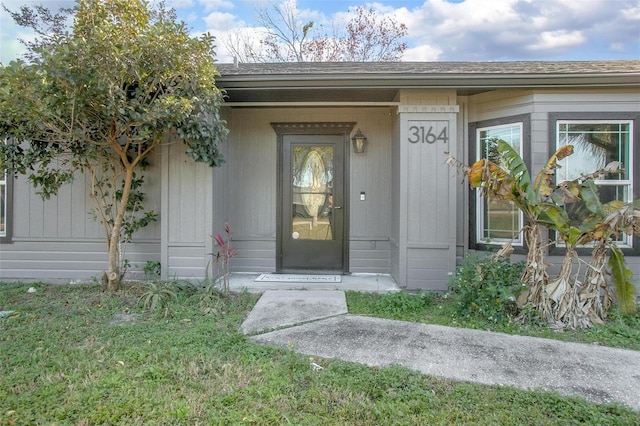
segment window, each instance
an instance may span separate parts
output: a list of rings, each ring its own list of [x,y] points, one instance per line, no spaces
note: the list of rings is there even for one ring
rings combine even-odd
[[[524,224],[523,215],[512,201],[504,200],[491,200],[485,199],[479,190],[474,190],[472,196],[472,219],[470,236],[474,245],[501,245],[509,241],[515,246],[523,246],[523,238],[520,231]],[[529,144],[530,124],[529,114],[492,120],[470,124],[471,149],[475,151],[475,161],[483,158],[496,162],[500,161],[492,155],[490,148],[492,139],[501,139],[510,144],[527,163],[524,153],[524,148]]]
[[[476,238],[479,243],[490,244],[501,244],[513,240],[514,244],[522,245],[520,231],[523,222],[522,214],[512,201],[506,200],[497,200],[485,199],[479,190],[476,190],[476,216],[478,221]],[[477,129],[477,159],[488,159],[499,164],[499,159],[493,158],[490,152],[492,140],[501,139],[508,143],[522,156],[522,123],[515,123],[502,125]]]
[[[633,120],[556,120],[556,149],[564,145],[574,145],[574,154],[558,162],[560,167],[556,174],[557,182],[573,180],[602,168],[613,160],[623,163],[624,173],[617,175],[609,175],[594,181],[598,187],[601,201],[605,203],[615,200],[626,202],[633,202],[634,186],[633,170],[639,165],[634,165],[634,155],[633,130]],[[632,236],[624,234],[620,237],[619,244],[629,247],[633,247],[633,240]]]

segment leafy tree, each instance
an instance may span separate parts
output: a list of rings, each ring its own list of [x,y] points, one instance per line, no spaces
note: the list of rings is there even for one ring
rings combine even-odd
[[[253,37],[242,30],[236,31],[222,41],[226,49],[241,62],[318,62],[357,61],[361,62],[378,61],[399,61],[408,45],[401,40],[408,34],[406,24],[399,23],[393,18],[379,16],[374,9],[360,6],[354,10],[355,16],[349,20],[346,27],[335,22],[331,35],[322,32],[323,28],[316,26],[314,21],[304,21],[294,0],[290,0],[280,4],[274,4],[258,11],[258,21],[266,29],[266,33],[257,46]]]
[[[137,217],[143,198],[141,187],[146,160],[161,144],[177,138],[185,143],[187,156],[214,167],[222,161],[217,145],[227,134],[225,123],[219,116],[219,109],[223,101],[221,91],[216,87],[213,38],[209,35],[191,38],[184,24],[176,21],[175,13],[161,5],[154,9],[146,0],[77,0],[75,8],[64,12],[74,13],[72,26],[67,30],[63,14],[54,15],[41,7],[22,9],[11,14],[19,24],[33,28],[40,37],[28,45],[27,62],[18,60],[0,68],[0,137],[14,142],[0,145],[0,167],[13,174],[23,174],[46,199],[80,173],[88,174],[91,195],[106,238],[108,255],[108,269],[103,277],[108,291],[119,289],[124,270],[119,248],[136,230],[156,219],[152,213]]]

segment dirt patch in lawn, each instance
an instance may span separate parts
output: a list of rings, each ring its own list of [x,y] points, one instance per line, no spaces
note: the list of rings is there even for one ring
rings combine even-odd
[[[111,325],[124,326],[129,325],[133,325],[141,322],[141,318],[142,318],[140,314],[132,313],[116,313],[113,317],[109,324]]]

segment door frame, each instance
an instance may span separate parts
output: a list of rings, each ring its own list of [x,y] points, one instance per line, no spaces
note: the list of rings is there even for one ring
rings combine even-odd
[[[283,144],[284,136],[299,135],[335,135],[342,136],[343,162],[343,187],[344,198],[343,202],[344,222],[342,240],[342,270],[336,271],[316,271],[324,273],[332,272],[345,274],[349,273],[349,205],[350,193],[349,189],[350,173],[350,136],[356,122],[288,122],[284,123],[270,123],[277,135],[277,186],[276,209],[276,273],[288,272],[312,273],[316,270],[283,270],[282,266],[283,260],[283,208],[283,167],[290,167],[283,162]]]

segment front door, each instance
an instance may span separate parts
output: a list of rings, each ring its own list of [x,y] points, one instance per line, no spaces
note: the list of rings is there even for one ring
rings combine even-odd
[[[283,134],[279,139],[280,163],[279,196],[280,210],[278,216],[279,223],[277,247],[278,255],[277,272],[344,272],[348,270],[346,231],[347,206],[345,204],[345,144],[345,138],[348,142],[348,134]]]

